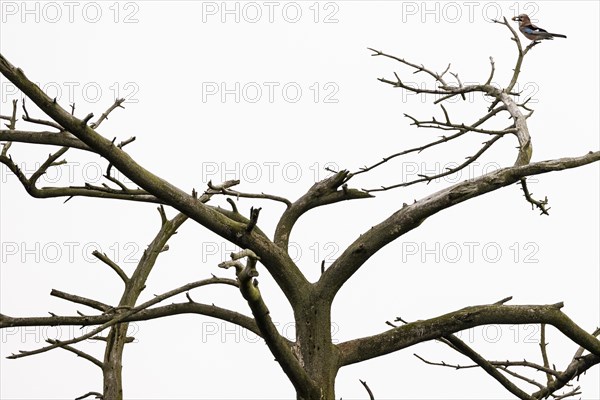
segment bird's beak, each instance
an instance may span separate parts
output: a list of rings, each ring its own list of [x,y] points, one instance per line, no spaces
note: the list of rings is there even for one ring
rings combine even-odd
[[[516,16],[511,19],[514,21],[521,21],[521,18],[517,16]]]

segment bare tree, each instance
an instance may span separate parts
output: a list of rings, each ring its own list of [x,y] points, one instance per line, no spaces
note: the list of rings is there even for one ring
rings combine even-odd
[[[46,114],[45,120],[31,117],[23,100],[23,121],[43,127],[44,131],[17,130],[18,104],[15,99],[11,115],[2,116],[8,129],[0,130],[0,140],[4,141],[0,161],[12,171],[29,194],[37,198],[64,197],[66,202],[74,196],[116,199],[158,204],[161,224],[158,233],[145,251],[133,273],[129,275],[105,254],[94,252],[94,256],[117,274],[125,286],[117,305],[55,290],[50,295],[98,310],[94,315],[28,317],[0,316],[0,328],[68,325],[97,327],[85,334],[68,340],[48,340],[48,346],[9,355],[13,360],[57,349],[73,352],[101,368],[104,381],[102,393],[93,391],[77,398],[123,399],[123,385],[121,375],[123,350],[133,338],[127,336],[128,323],[166,317],[184,313],[205,315],[237,324],[261,337],[293,385],[299,399],[335,399],[335,377],[340,368],[395,352],[426,341],[438,340],[473,361],[471,366],[419,359],[429,364],[455,368],[481,368],[519,399],[564,398],[581,393],[570,383],[600,361],[599,329],[587,332],[561,311],[562,303],[543,305],[506,305],[511,296],[488,304],[470,306],[434,318],[409,322],[401,319],[388,323],[389,329],[378,334],[334,344],[331,333],[331,305],[339,290],[379,250],[417,227],[434,214],[468,200],[516,183],[521,185],[526,201],[542,214],[549,214],[548,199],[534,199],[527,187],[526,177],[583,166],[600,160],[600,152],[591,152],[582,156],[531,162],[532,146],[527,120],[533,114],[526,102],[516,103],[514,90],[524,58],[537,43],[523,47],[515,31],[505,19],[497,22],[510,30],[518,52],[514,72],[507,86],[500,89],[491,84],[496,69],[491,57],[489,78],[483,84],[465,85],[449,67],[440,74],[424,66],[372,49],[372,56],[392,58],[414,72],[429,75],[435,86],[429,89],[416,88],[404,83],[399,74],[379,81],[407,91],[435,96],[434,104],[439,104],[439,117],[425,120],[406,115],[416,127],[444,131],[439,140],[393,154],[353,172],[342,170],[315,184],[295,201],[271,194],[242,192],[234,189],[240,181],[208,182],[204,193],[187,193],[147,170],[124,151],[124,147],[134,141],[135,136],[119,142],[98,134],[97,129],[123,102],[119,98],[96,120],[93,113],[78,119],[73,105],[69,111],[45,94],[25,74],[0,55],[0,72]],[[429,181],[461,171],[506,136],[517,138],[518,148],[515,164],[445,188],[411,204],[406,204],[362,234],[326,270],[323,263],[320,279],[311,284],[288,254],[290,235],[297,222],[311,209],[344,201],[374,197],[373,193]],[[169,291],[140,304],[138,299],[160,254],[168,248],[168,241],[188,218],[243,249],[218,266],[235,270],[235,279],[212,276]],[[390,165],[396,158],[460,139],[466,135],[479,135],[486,138],[481,148],[458,166],[436,175],[423,175],[418,179],[375,188],[359,189],[348,187],[353,177]],[[540,324],[542,364],[524,360],[490,361],[453,334],[466,329],[489,324]],[[69,150],[81,150],[96,154],[106,160],[105,184],[62,187],[37,187],[36,182],[51,167],[66,162],[60,158]],[[259,264],[270,274],[291,305],[296,325],[296,341],[290,341],[278,333],[256,279]],[[190,290],[209,285],[229,285],[237,288],[249,306],[252,316],[193,300]],[[476,92],[493,99],[488,109],[477,121],[466,123],[454,120],[444,105],[445,100]],[[59,146],[30,177],[22,172],[9,153],[12,142]],[[248,217],[239,211],[234,198],[250,198],[282,203],[286,206],[272,235],[260,229],[260,208],[252,208]],[[577,345],[571,361],[562,367],[550,366],[544,331],[547,325],[554,326]],[[75,347],[86,338],[106,341],[104,359],[99,360]],[[497,116],[509,116],[509,124],[500,130],[488,126]],[[225,196],[232,209],[212,206],[208,203],[214,196]],[[521,372],[515,372],[516,367],[545,375],[546,382],[541,383]],[[188,301],[160,306],[161,302],[184,292]],[[114,175],[115,169],[139,186],[130,188]],[[179,213],[169,220],[164,205],[176,209]],[[374,394],[365,381],[361,381],[371,399]],[[517,382],[533,385],[536,389],[524,389]]]

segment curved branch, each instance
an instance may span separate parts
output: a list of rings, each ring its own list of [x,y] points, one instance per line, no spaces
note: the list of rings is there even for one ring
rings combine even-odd
[[[164,203],[172,206],[210,230],[242,248],[250,248],[260,256],[263,263],[287,297],[292,302],[303,294],[309,283],[284,249],[277,246],[267,238],[254,230],[250,232],[245,231],[246,226],[231,220],[222,214],[197,201],[195,197],[183,191],[167,181],[155,175],[136,162],[125,152],[111,141],[98,134],[87,124],[94,115],[90,114],[82,120],[75,117],[62,108],[42,91],[39,87],[29,80],[21,69],[14,66],[0,53],[0,72],[36,104],[40,109],[61,126],[65,128],[94,151],[106,159],[133,182],[159,199]]]
[[[128,284],[129,278],[126,273],[122,270],[120,266],[110,259],[105,253],[101,253],[97,250],[94,250],[92,253],[93,256],[97,258],[112,269],[121,279],[126,286]]]
[[[35,198],[46,198],[67,197],[67,201],[74,197],[86,197],[125,200],[134,201],[156,203],[162,203],[162,201],[156,197],[143,190],[119,190],[106,187],[102,187],[86,184],[86,186],[56,187],[51,187],[37,188],[35,182],[31,182],[9,156],[0,155],[0,163],[5,164],[9,169],[18,179],[23,187],[29,195]]]
[[[518,53],[516,64],[513,70],[513,74],[509,83],[506,89],[507,92],[511,92],[517,82],[521,69],[524,57],[530,49],[534,47],[538,42],[533,41],[523,50],[521,42],[517,33],[504,16],[503,21],[493,20],[493,22],[498,23],[504,25],[511,31],[512,35],[511,39],[515,42],[517,47]],[[489,107],[490,110],[494,108],[501,100],[497,98]]]
[[[367,392],[370,400],[375,400],[375,399],[374,395],[372,391],[368,385],[367,382],[359,379],[360,382],[363,386]]]
[[[573,322],[570,318],[560,311],[564,304],[560,303],[552,305],[509,305],[497,304],[467,307],[463,309],[431,319],[413,322],[373,336],[352,340],[338,345],[341,355],[342,365],[347,365],[363,361],[394,352],[421,342],[438,339],[462,330],[478,326],[492,324],[515,324],[544,323],[552,325],[576,343],[580,345],[595,355],[600,357],[600,341]]]
[[[279,221],[274,234],[274,243],[281,248],[287,250],[288,245],[292,228],[301,216],[308,211],[317,207],[352,199],[371,198],[373,196],[363,191],[348,188],[343,184],[352,176],[348,171],[343,170],[330,177],[316,183],[301,197],[285,210]],[[338,190],[341,185],[342,189]]]
[[[168,305],[143,310],[123,319],[122,322],[134,322],[145,321],[172,316],[183,314],[198,314],[208,316],[238,325],[252,332],[258,336],[263,337],[254,320],[254,319],[234,311],[213,305],[209,305],[195,302],[187,302],[185,303],[175,303]],[[115,315],[103,314],[92,316],[62,316],[40,317],[12,317],[5,315],[0,315],[0,329],[15,327],[40,326],[88,326],[101,325],[111,321]]]
[[[104,398],[104,397],[101,393],[92,391],[89,392],[74,399],[77,400],[82,400],[88,398],[86,397],[94,396],[95,399],[98,399],[103,400]]]
[[[95,129],[99,127],[102,122],[107,119],[108,119],[109,114],[117,108],[123,108],[122,103],[126,100],[123,98],[119,98],[121,99],[116,99],[114,103],[101,115],[97,121],[89,125]]]
[[[48,159],[33,173],[29,179],[29,183],[32,185],[35,185],[36,181],[43,175],[47,172],[47,169],[51,166],[61,165],[66,163],[66,160],[56,162],[57,159],[62,156],[65,152],[69,150],[69,147],[63,147],[53,154],[49,155]]]
[[[519,150],[517,159],[514,164],[514,166],[526,165],[531,161],[532,151],[531,139],[526,121],[527,117],[522,114],[517,103],[503,90],[499,95],[498,99],[502,102],[514,120],[515,128],[516,130],[515,135],[517,136],[519,143]]]
[[[531,43],[523,50],[523,48],[519,37],[515,29],[511,26],[506,17],[503,17],[503,21],[493,20],[493,22],[501,24],[506,26],[511,32],[513,37],[511,38],[515,43],[517,47],[518,52],[518,56],[516,64],[513,70],[513,74],[510,82],[506,90],[511,91],[517,83],[518,77],[521,71],[521,68],[524,57],[531,48],[537,44],[535,41]]]
[[[600,160],[600,152],[591,152],[583,156],[543,161],[522,166],[514,166],[494,171],[474,179],[462,182],[437,192],[411,205],[406,205],[379,224],[366,231],[347,248],[322,275],[317,285],[325,297],[333,298],[337,292],[348,279],[374,254],[386,245],[399,237],[417,227],[429,217],[447,208],[470,199],[515,183],[524,177],[583,166]]]

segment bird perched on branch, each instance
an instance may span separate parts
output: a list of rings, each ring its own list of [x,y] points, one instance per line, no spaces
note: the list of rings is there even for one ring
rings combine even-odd
[[[566,36],[561,34],[550,33],[543,29],[538,27],[531,23],[530,18],[525,14],[521,14],[511,19],[515,21],[519,21],[519,29],[524,36],[529,39],[534,41],[543,40],[545,39],[550,40],[555,37],[566,38]]]

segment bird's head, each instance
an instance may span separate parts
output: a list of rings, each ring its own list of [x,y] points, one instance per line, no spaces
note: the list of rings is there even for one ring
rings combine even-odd
[[[520,21],[518,22],[525,21],[529,21],[529,18],[527,14],[521,14],[512,18],[513,21]]]

